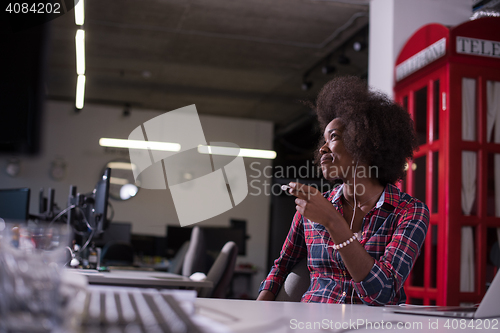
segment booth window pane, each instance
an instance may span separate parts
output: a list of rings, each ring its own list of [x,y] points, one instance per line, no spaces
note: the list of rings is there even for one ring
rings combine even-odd
[[[490,142],[500,143],[500,85],[500,81],[487,81],[487,132],[487,141]]]
[[[432,213],[438,213],[439,193],[439,154],[438,152],[434,152],[432,153],[433,163],[433,171],[432,180],[433,178],[432,187]]]
[[[439,129],[440,101],[440,84],[439,80],[435,80],[437,81],[434,81],[433,98],[433,106],[434,114],[433,118],[434,122],[433,131],[433,141],[435,141],[439,140]]]
[[[408,111],[408,96],[404,96],[403,99],[403,105],[402,105],[405,110]]]
[[[476,254],[475,251],[476,246],[474,246],[475,238],[475,228],[470,226],[463,226],[461,231],[460,258],[460,292],[474,292],[475,288],[476,272],[477,263],[475,263]]]
[[[488,154],[487,167],[487,216],[493,216],[500,217],[500,154]]]
[[[426,203],[426,197],[427,183],[426,179],[427,169],[427,157],[425,154],[424,156],[414,159],[412,163],[411,162],[411,166],[413,173],[413,191],[412,195],[421,201]]]
[[[414,159],[410,165],[411,169],[413,173],[413,191],[412,195],[418,199],[425,203],[426,201],[426,193],[427,155]],[[420,255],[414,265],[411,276],[411,285],[416,286],[424,286],[425,252],[425,246],[422,246]]]
[[[462,174],[461,178],[462,182],[461,187],[461,203],[462,213],[467,216],[472,215],[477,215],[477,153],[473,151],[462,151]]]
[[[486,242],[487,258],[485,258],[487,262],[486,265],[486,284],[492,281],[497,271],[500,267],[500,228],[487,228],[486,236],[487,238]]]
[[[424,286],[424,282],[425,260],[425,244],[423,244],[421,248],[420,254],[413,266],[411,273],[411,285],[414,286],[422,287]]]
[[[462,140],[467,141],[476,141],[476,120],[477,116],[476,107],[476,80],[469,78],[462,78]]]
[[[416,129],[419,146],[420,145],[427,143],[427,137],[428,139],[427,130],[427,87],[425,87],[415,92],[414,118]]]
[[[437,287],[437,283],[436,279],[437,275],[437,255],[438,233],[438,225],[432,224],[434,225],[431,225],[431,257],[430,274],[431,278],[430,285],[431,288],[435,288]]]

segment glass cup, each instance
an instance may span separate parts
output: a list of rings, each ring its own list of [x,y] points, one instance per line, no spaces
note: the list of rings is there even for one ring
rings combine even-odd
[[[57,332],[64,322],[64,300],[60,290],[62,266],[66,263],[69,252],[66,248],[69,243],[71,232],[66,225],[30,224],[2,224],[0,240],[0,319],[0,332]]]

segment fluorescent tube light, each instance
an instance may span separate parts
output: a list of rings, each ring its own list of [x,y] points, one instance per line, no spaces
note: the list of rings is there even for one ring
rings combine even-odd
[[[137,167],[133,164],[128,162],[109,162],[106,166],[112,169],[133,170]]]
[[[116,177],[110,177],[110,182],[111,184],[120,185],[125,185],[129,183],[128,179]]]
[[[85,16],[84,13],[84,0],[75,0],[75,8],[74,6],[75,14],[75,21],[76,25],[83,25],[84,23]]]
[[[198,148],[198,152],[204,154],[209,154],[229,156],[236,156],[257,158],[270,159],[275,159],[277,155],[275,151],[269,150],[254,149],[240,148],[224,147],[216,146],[211,146],[199,145]]]
[[[180,151],[181,145],[177,143],[159,142],[151,141],[133,140],[121,139],[105,138],[101,138],[99,141],[100,146],[106,147],[121,148],[144,149],[148,149],[162,151]]]
[[[76,70],[78,75],[84,75],[85,73],[85,31],[81,29],[78,29],[75,37],[76,47]]]
[[[86,81],[85,75],[78,75],[77,83],[76,96],[76,100],[75,105],[77,109],[82,109],[84,105],[84,101],[85,83],[85,79]]]

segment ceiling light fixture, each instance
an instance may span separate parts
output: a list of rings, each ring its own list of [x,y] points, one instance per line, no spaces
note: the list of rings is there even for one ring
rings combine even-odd
[[[84,104],[85,84],[86,80],[85,73],[86,69],[85,62],[85,31],[81,28],[77,30],[75,37],[76,55],[76,64],[77,82],[75,102],[75,107],[76,113],[83,108]],[[83,26],[85,17],[84,16],[84,0],[75,0],[75,4],[74,8],[75,12],[75,21],[76,25]]]
[[[75,39],[76,47],[76,70],[78,75],[84,75],[85,73],[85,31],[82,29],[78,29],[76,33]]]
[[[364,42],[357,41],[353,43],[353,47],[354,51],[359,52],[365,49],[367,45],[366,44],[365,42]]]
[[[207,154],[229,156],[236,156],[257,158],[268,159],[275,159],[277,155],[275,151],[269,150],[256,149],[240,148],[213,146],[200,145],[198,148],[198,152],[202,154]]]
[[[133,170],[137,167],[133,164],[129,162],[109,162],[106,166],[112,169]]]
[[[122,139],[104,138],[99,139],[99,145],[104,147],[119,148],[145,149],[147,149],[162,151],[181,151],[181,145],[177,143],[159,142],[152,141],[132,140]]]
[[[177,143],[157,142],[151,141],[131,140],[107,138],[101,138],[99,141],[99,145],[104,147],[121,148],[143,149],[147,149],[165,151],[181,151],[181,145]],[[230,156],[237,156],[270,159],[275,159],[277,155],[275,151],[269,150],[255,149],[239,148],[215,146],[200,145],[198,148],[198,152],[204,154],[208,154]],[[128,163],[126,167],[124,163],[115,165],[115,168],[129,168]]]
[[[133,184],[124,184],[120,189],[120,198],[123,200],[127,200],[133,197],[137,194],[138,190],[137,186]]]
[[[78,75],[77,82],[76,95],[75,108],[79,110],[83,108],[84,104],[84,103],[85,83],[86,79],[85,75]]]
[[[74,8],[75,14],[75,21],[76,25],[80,25],[80,26],[84,24],[85,17],[84,12],[84,0],[75,0],[75,4]]]
[[[120,185],[125,185],[129,183],[128,179],[116,177],[110,177],[110,182],[111,184]]]

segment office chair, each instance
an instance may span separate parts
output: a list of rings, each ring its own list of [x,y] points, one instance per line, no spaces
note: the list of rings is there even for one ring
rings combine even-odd
[[[205,241],[203,231],[199,226],[195,226],[192,231],[190,239],[189,246],[186,253],[182,267],[182,275],[188,277],[197,272],[207,273],[206,266],[207,268],[207,255]]]
[[[101,260],[103,264],[113,266],[129,266],[133,265],[134,259],[134,250],[131,244],[127,242],[119,241],[111,241],[106,244],[103,249],[101,256]]]
[[[282,286],[277,295],[275,300],[277,301],[300,302],[302,296],[308,289],[310,285],[310,274],[309,270],[307,266],[307,258],[308,257],[304,258],[296,264],[286,278]]]
[[[170,262],[169,266],[168,267],[168,272],[179,275],[182,273],[182,269],[186,254],[189,248],[190,242],[186,241],[177,252]]]
[[[222,249],[207,275],[206,280],[213,282],[213,287],[209,288],[203,288],[197,292],[199,297],[225,298],[233,276],[237,256],[238,252],[238,248],[235,242],[229,241],[224,245]]]

